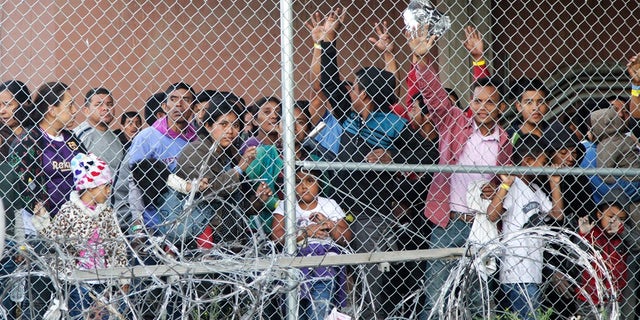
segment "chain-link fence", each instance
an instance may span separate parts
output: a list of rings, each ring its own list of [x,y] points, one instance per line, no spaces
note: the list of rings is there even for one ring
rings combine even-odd
[[[301,2],[235,1],[124,2],[0,1],[0,120],[0,189],[6,221],[0,273],[0,319],[389,319],[636,319],[640,317],[639,178],[640,60],[636,32],[640,4],[633,1],[517,1],[444,0],[436,3],[437,12],[423,0],[410,2],[379,1]]]

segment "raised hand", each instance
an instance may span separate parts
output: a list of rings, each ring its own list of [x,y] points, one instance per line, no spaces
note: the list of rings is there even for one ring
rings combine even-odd
[[[502,183],[506,184],[506,185],[510,186],[514,183],[515,179],[515,176],[511,175],[504,174],[500,174],[499,177],[501,179]]]
[[[560,184],[562,180],[562,176],[558,175],[549,175],[548,177],[549,183],[550,183],[552,187],[556,186]],[[559,164],[555,164],[551,166],[554,168],[559,168],[563,165]]]
[[[320,41],[324,41],[326,32],[324,25],[322,22],[323,18],[319,12],[317,12],[311,15],[310,21],[305,23],[306,28],[310,31],[314,43],[319,43]]]
[[[579,226],[579,230],[581,234],[586,234],[590,232],[595,226],[595,222],[589,222],[589,217],[587,216],[583,216],[585,217],[580,217],[578,221]]]
[[[635,55],[628,59],[629,60],[626,66],[627,66],[627,71],[629,74],[634,85],[640,85],[640,54]]]
[[[256,191],[256,198],[260,199],[263,203],[267,202],[272,195],[273,193],[269,186],[265,183],[261,182]]]
[[[256,146],[251,146],[246,149],[240,160],[238,165],[243,171],[246,170],[250,163],[256,158],[257,150]]]
[[[611,235],[616,234],[619,232],[623,224],[622,220],[617,216],[614,216],[610,221],[607,229],[606,232]]]
[[[495,194],[497,190],[496,186],[493,182],[488,182],[482,186],[481,193],[481,198],[487,200],[491,200]]]
[[[369,37],[369,41],[373,44],[376,49],[382,53],[395,53],[395,45],[392,38],[388,33],[387,21],[383,21],[375,26],[375,30],[377,37]]]
[[[337,36],[338,32],[342,29],[344,22],[345,17],[343,8],[338,7],[329,13],[325,19],[324,28],[326,32],[325,37],[325,41],[330,41],[328,42],[334,41]]]
[[[308,237],[319,239],[325,239],[330,238],[330,231],[326,229],[326,227],[322,224],[317,224],[313,223],[308,226],[307,227],[305,232]]]
[[[472,26],[468,26],[464,28],[465,36],[465,40],[463,43],[464,46],[476,62],[482,59],[484,54],[484,43],[482,37],[482,35],[478,32],[476,28]]]
[[[305,23],[306,28],[310,31],[314,43],[318,43],[321,41],[333,41],[337,37],[337,33],[341,30],[344,20],[344,14],[342,9],[339,7],[332,11],[324,18],[321,13],[317,12],[312,15],[309,21]]]
[[[426,55],[434,45],[437,38],[436,34],[429,36],[429,25],[424,25],[422,29],[418,31],[416,35],[412,35],[409,31],[405,31],[405,35],[408,39],[408,43],[411,49],[413,54],[419,57]]]

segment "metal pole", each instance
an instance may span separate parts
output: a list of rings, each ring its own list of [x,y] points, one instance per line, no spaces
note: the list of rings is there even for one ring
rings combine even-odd
[[[293,95],[294,89],[293,73],[294,69],[293,58],[293,24],[292,0],[280,0],[281,18],[280,17],[281,32],[281,56],[282,86],[282,124],[283,128],[282,132],[283,146],[284,170],[284,186],[285,196],[283,202],[285,214],[285,250],[288,255],[292,255],[296,252],[295,195],[295,167],[294,122],[293,111],[294,99]],[[293,276],[289,276],[288,283],[289,290],[287,294],[287,319],[292,320],[298,319],[298,289]]]
[[[591,168],[569,167],[558,168],[548,167],[527,167],[505,166],[475,166],[453,165],[425,165],[403,164],[380,164],[349,162],[297,161],[297,165],[307,169],[326,170],[343,170],[390,171],[413,172],[434,172],[457,173],[487,173],[494,174],[498,173],[513,174],[564,175],[593,175],[623,177],[627,179],[634,179],[640,176],[640,169],[636,168]]]

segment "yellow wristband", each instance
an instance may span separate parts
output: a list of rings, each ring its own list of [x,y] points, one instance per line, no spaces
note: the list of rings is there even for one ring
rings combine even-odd
[[[314,43],[313,47],[316,49],[320,49],[321,51],[322,47],[320,43]]]
[[[640,86],[632,85],[631,95],[634,97],[639,97],[640,95]]]
[[[501,185],[500,183],[500,188],[506,190],[504,191],[508,191],[510,188],[510,186],[504,183],[502,183]]]
[[[484,66],[486,65],[486,61],[484,59],[477,61],[473,61],[473,66],[475,66],[479,67]]]

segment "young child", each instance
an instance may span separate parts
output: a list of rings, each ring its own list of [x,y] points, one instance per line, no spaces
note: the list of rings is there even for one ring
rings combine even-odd
[[[599,252],[609,269],[612,283],[606,283],[607,288],[617,291],[619,299],[626,284],[627,270],[626,260],[627,256],[623,243],[624,222],[627,217],[627,206],[630,201],[622,188],[614,188],[609,191],[598,204],[596,210],[596,222],[590,222],[588,216],[579,218],[579,234]],[[576,288],[579,305],[578,314],[588,319],[595,318],[598,310],[594,310],[592,306],[597,306],[602,302],[598,296],[596,285],[597,278],[585,270],[582,275],[581,287]],[[604,270],[598,270],[598,276],[603,276]]]
[[[353,237],[345,219],[345,213],[334,200],[318,196],[321,189],[319,181],[320,172],[298,169],[296,173],[296,193],[297,197],[296,214],[296,224],[298,231],[299,255],[306,256],[321,256],[329,254],[340,254],[341,246],[345,246]],[[319,320],[326,318],[333,306],[344,307],[346,295],[345,289],[346,281],[345,269],[336,267],[319,267],[311,269],[306,267],[303,271],[309,281],[303,288],[300,319]],[[279,205],[274,212],[272,239],[283,243],[285,234],[285,216],[283,205]]]
[[[541,187],[537,183],[539,179],[535,176],[522,176],[500,175],[502,182],[493,198],[488,210],[488,216],[491,221],[502,219],[502,226],[503,238],[506,244],[499,277],[502,289],[507,299],[507,309],[512,312],[517,312],[522,319],[532,319],[535,315],[535,310],[540,306],[540,285],[542,281],[543,253],[544,242],[539,239],[527,237],[512,238],[511,234],[531,226],[538,225],[549,218],[557,220],[563,220],[562,211],[563,207],[562,194],[560,188],[560,176],[549,176],[550,197],[542,191]],[[523,134],[516,144],[512,159],[514,165],[529,167],[542,167],[546,165],[548,159],[545,150],[546,144],[543,139],[531,134]]]
[[[46,237],[53,239],[62,246],[63,251],[67,256],[58,267],[60,271],[69,274],[75,269],[84,270],[92,270],[126,266],[127,262],[126,245],[123,239],[119,239],[119,227],[114,217],[112,209],[108,203],[111,189],[112,175],[107,163],[90,153],[86,154],[80,153],[71,160],[71,169],[73,173],[75,190],[71,192],[70,200],[65,203],[52,221],[48,221],[47,213],[39,213],[39,219],[45,223],[37,223],[39,231]],[[72,319],[83,319],[95,306],[102,310],[101,319],[108,319],[109,315],[100,301],[95,304],[93,296],[99,296],[109,290],[107,281],[102,280],[79,283],[69,283],[71,290],[69,297],[69,314]],[[120,281],[124,291],[128,285],[126,281]]]

